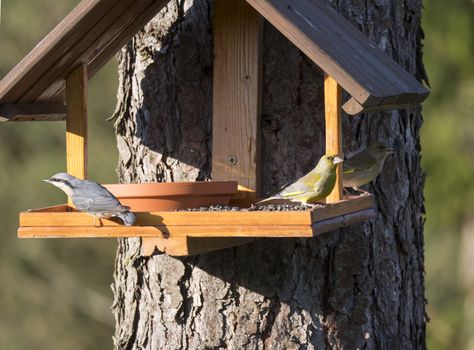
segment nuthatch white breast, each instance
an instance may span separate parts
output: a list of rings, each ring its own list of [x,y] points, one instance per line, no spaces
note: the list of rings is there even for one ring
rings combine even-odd
[[[135,215],[130,212],[130,208],[121,204],[117,198],[104,187],[97,183],[91,181],[79,179],[67,173],[59,173],[54,175],[48,180],[42,180],[48,183],[52,184],[62,190],[71,198],[72,202],[77,209],[92,215],[98,218],[106,218],[117,217],[121,219],[126,226],[131,226],[135,221]]]

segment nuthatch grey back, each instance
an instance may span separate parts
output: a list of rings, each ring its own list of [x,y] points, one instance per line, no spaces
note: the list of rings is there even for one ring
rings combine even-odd
[[[121,204],[117,198],[104,187],[97,183],[91,181],[79,179],[67,173],[59,173],[54,175],[48,180],[42,180],[48,183],[52,184],[65,192],[71,199],[75,207],[79,210],[87,213],[99,218],[106,218],[117,217],[121,219],[126,226],[131,226],[135,221],[135,215],[130,212],[130,208]]]

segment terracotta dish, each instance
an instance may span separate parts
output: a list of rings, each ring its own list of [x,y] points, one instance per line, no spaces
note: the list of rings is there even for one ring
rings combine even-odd
[[[191,208],[221,204],[228,204],[231,198],[237,191],[237,181],[202,181],[200,182],[184,182],[162,183],[119,184],[108,184],[104,186],[118,198],[122,204],[130,207],[134,211],[150,211],[171,210]]]

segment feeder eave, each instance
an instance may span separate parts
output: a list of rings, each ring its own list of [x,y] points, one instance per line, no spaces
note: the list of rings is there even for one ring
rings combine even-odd
[[[81,64],[86,64],[89,79],[101,68],[140,30],[167,4],[169,0],[83,0],[39,43],[0,81],[0,104],[43,104],[64,102],[64,93],[66,78]]]
[[[353,106],[359,105],[360,112],[366,110],[381,110],[398,106],[408,106],[421,103],[429,94],[429,90],[420,83],[403,68],[382,51],[338,12],[323,1],[315,0],[246,0],[249,4],[305,54],[328,75],[335,79],[338,83],[353,99],[346,108],[349,113],[358,109]]]

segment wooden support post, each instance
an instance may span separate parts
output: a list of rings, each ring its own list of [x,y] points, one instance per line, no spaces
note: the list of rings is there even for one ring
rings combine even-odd
[[[261,83],[262,49],[262,20],[258,13],[243,0],[216,0],[214,8],[214,69],[213,92],[213,123],[212,176],[213,180],[237,180],[240,185],[248,189],[257,191],[251,195],[259,194],[260,141]]]
[[[342,121],[341,117],[342,95],[341,87],[339,85],[333,78],[328,75],[325,75],[324,84],[325,117],[326,139],[326,154],[337,154],[342,156]],[[337,177],[336,184],[331,194],[326,199],[326,203],[331,203],[336,202],[342,199],[342,164],[338,164],[337,169]]]
[[[213,34],[214,59],[213,66],[213,133],[212,156],[212,180],[238,180],[241,198],[254,198],[260,194],[260,141],[261,103],[262,50],[263,37],[263,18],[244,0],[215,0],[214,7]],[[250,241],[254,239],[237,238],[205,242],[208,250],[236,246]],[[198,250],[204,241],[188,241],[189,251]]]
[[[213,28],[214,46],[213,101],[212,180],[237,180],[239,185],[241,197],[255,197],[259,191],[260,144],[261,84],[262,44],[263,21],[259,14],[243,0],[215,0]],[[166,248],[159,239],[142,237],[142,254],[147,255],[154,251],[155,245],[159,249],[167,249],[169,254],[183,255],[179,252],[191,252],[198,253],[226,248],[252,241],[253,238],[206,239],[173,241],[173,236],[166,241]]]
[[[68,173],[79,178],[83,179],[87,178],[87,66],[81,65],[68,76],[66,84],[66,143],[67,169]]]
[[[87,69],[86,65],[82,64],[77,68],[67,77],[66,84],[66,144],[67,172],[72,175],[82,179],[87,178],[87,81]]]

